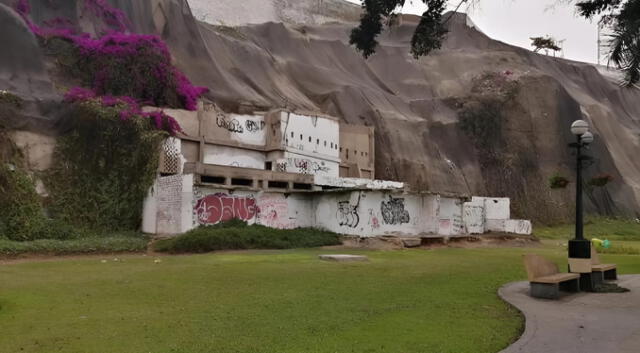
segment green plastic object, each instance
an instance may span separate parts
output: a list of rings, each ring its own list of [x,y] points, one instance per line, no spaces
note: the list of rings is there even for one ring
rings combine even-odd
[[[607,249],[610,248],[611,244],[611,242],[607,239],[605,239],[602,243],[603,248]]]

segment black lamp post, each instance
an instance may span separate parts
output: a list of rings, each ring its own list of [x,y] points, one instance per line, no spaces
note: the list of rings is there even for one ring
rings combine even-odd
[[[582,175],[583,161],[590,158],[582,154],[582,150],[594,141],[594,136],[589,130],[589,124],[583,120],[576,120],[571,127],[571,132],[578,138],[575,143],[570,144],[570,147],[576,148],[577,153],[576,178],[576,198],[575,239],[569,241],[569,268],[570,272],[581,273],[581,288],[588,291],[593,290],[593,284],[591,276],[591,244],[589,240],[584,239],[583,228],[583,180]]]

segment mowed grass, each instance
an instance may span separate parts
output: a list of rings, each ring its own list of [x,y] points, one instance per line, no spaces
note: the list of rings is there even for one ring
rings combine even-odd
[[[279,352],[497,352],[518,338],[523,326],[521,315],[497,297],[497,289],[505,283],[526,278],[520,259],[523,253],[535,252],[551,258],[566,268],[565,252],[561,247],[546,246],[533,249],[451,249],[383,252],[377,251],[349,251],[369,256],[369,263],[332,263],[318,260],[317,254],[332,252],[317,249],[303,250],[256,251],[185,256],[164,256],[158,264],[153,256],[131,255],[119,258],[97,258],[0,265],[0,352],[185,352]],[[605,261],[619,263],[620,273],[640,273],[640,256],[603,255]]]

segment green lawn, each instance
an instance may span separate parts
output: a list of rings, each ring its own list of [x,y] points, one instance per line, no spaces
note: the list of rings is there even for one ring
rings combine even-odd
[[[536,249],[450,249],[383,252],[377,251],[349,251],[369,255],[371,262],[347,264],[322,262],[317,259],[317,254],[331,252],[316,249],[306,250],[257,251],[186,256],[165,256],[156,264],[155,258],[138,255],[123,256],[117,262],[111,257],[0,265],[0,352],[124,352],[183,353],[216,352],[333,352],[497,352],[518,337],[523,325],[520,315],[499,299],[495,291],[504,283],[525,278],[520,255],[533,250],[563,264],[565,253],[561,246],[547,245]],[[620,273],[640,273],[640,256],[602,255],[605,261],[619,263]]]

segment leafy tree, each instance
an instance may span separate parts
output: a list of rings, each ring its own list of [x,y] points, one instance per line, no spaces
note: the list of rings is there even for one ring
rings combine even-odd
[[[532,41],[532,46],[535,47],[534,52],[537,52],[543,49],[548,50],[558,51],[562,49],[557,45],[555,40],[553,38],[543,37],[534,37],[530,38]]]
[[[388,19],[390,24],[395,15],[405,4],[407,0],[363,0],[362,6],[364,10],[361,20],[360,26],[353,30],[350,37],[350,43],[355,45],[358,50],[362,52],[365,59],[374,53],[378,44],[376,37],[381,33],[383,26],[383,19]],[[411,52],[415,58],[429,54],[432,50],[440,48],[442,40],[447,32],[445,25],[442,20],[442,15],[446,7],[447,0],[421,0],[428,6],[428,10],[424,12],[412,39],[411,48]]]
[[[602,20],[612,26],[614,31],[612,49],[610,58],[612,63],[625,73],[625,82],[627,86],[636,86],[640,81],[640,0],[568,0],[576,3],[577,11],[584,17],[590,19],[597,15],[602,15]],[[378,44],[376,38],[382,32],[384,20],[391,24],[393,18],[408,0],[363,0],[362,5],[364,12],[359,26],[351,31],[350,42],[362,53],[364,57],[368,57],[374,53]],[[415,58],[427,55],[434,50],[440,48],[442,41],[447,33],[446,22],[443,16],[447,4],[447,0],[420,0],[429,8],[423,14],[412,39],[411,52]],[[557,46],[553,43],[548,43],[554,45],[546,48],[554,50]],[[458,6],[470,0],[459,0]]]
[[[606,24],[611,26],[613,30],[612,41],[612,47],[610,55],[610,60],[620,69],[625,73],[625,82],[627,86],[636,86],[640,80],[640,0],[591,0],[589,1],[581,1],[577,5],[580,14],[587,18],[591,18],[597,15],[602,15],[601,21]]]

